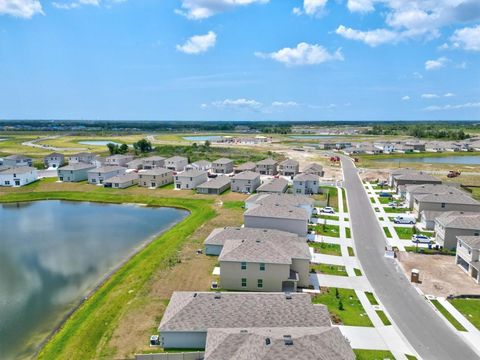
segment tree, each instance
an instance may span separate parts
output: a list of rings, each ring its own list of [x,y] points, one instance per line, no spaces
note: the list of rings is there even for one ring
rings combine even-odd
[[[117,154],[118,150],[118,145],[113,143],[108,143],[107,146],[110,153],[110,155],[112,155]]]
[[[118,148],[118,153],[121,154],[126,154],[128,151],[128,145],[124,143]]]
[[[206,140],[204,146],[205,144],[205,146],[207,149],[210,148],[211,142],[208,140]]]
[[[339,297],[339,293],[338,288],[335,288],[335,296],[338,300],[340,296]]]
[[[133,144],[133,146],[136,152],[145,153],[147,153],[152,151],[152,146],[151,142],[145,139],[142,139],[137,142]]]
[[[344,309],[343,303],[341,299],[340,299],[338,303],[338,310],[343,311]]]

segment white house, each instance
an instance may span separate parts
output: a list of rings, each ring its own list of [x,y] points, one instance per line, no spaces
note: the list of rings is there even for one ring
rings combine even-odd
[[[304,174],[299,174],[294,177],[293,184],[293,192],[296,194],[308,195],[313,194],[319,194],[319,183],[320,179],[318,175],[311,173],[302,173]]]
[[[199,185],[205,183],[208,179],[207,172],[200,170],[187,170],[174,176],[174,180],[175,184],[175,189],[188,190],[194,190]]]
[[[9,168],[0,172],[0,186],[14,187],[18,187],[26,185],[33,182],[37,180],[38,178],[37,170],[35,168],[26,166],[17,167]]]

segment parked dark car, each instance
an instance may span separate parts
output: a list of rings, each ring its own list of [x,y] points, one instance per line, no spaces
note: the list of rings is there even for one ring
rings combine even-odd
[[[390,193],[384,192],[380,192],[379,195],[381,197],[392,197],[392,194]]]

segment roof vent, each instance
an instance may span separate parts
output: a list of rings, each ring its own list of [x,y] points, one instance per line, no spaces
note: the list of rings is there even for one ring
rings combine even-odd
[[[265,343],[267,346],[271,344],[271,342],[270,338],[266,338],[265,341]]]
[[[261,242],[258,238],[256,241],[256,243],[260,243]]]
[[[193,296],[194,298],[197,297],[197,293],[194,293]]]
[[[292,298],[292,297],[291,293],[287,292],[285,295],[285,297],[287,300],[291,300]]]
[[[293,344],[293,340],[291,336],[292,335],[284,335],[283,337],[285,345],[288,346],[292,346]]]
[[[245,329],[241,329],[240,332],[241,333],[247,333],[249,332]]]
[[[215,292],[214,298],[217,299],[221,299],[221,293],[217,292],[216,294]]]

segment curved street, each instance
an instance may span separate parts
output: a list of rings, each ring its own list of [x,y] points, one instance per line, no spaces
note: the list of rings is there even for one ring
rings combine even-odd
[[[424,298],[416,291],[395,261],[384,257],[385,243],[384,233],[377,220],[354,163],[349,158],[342,156],[341,160],[348,203],[352,232],[357,255],[368,279],[382,303],[409,342],[423,359],[447,360],[456,359],[480,359],[464,340],[452,330],[428,304]]]

